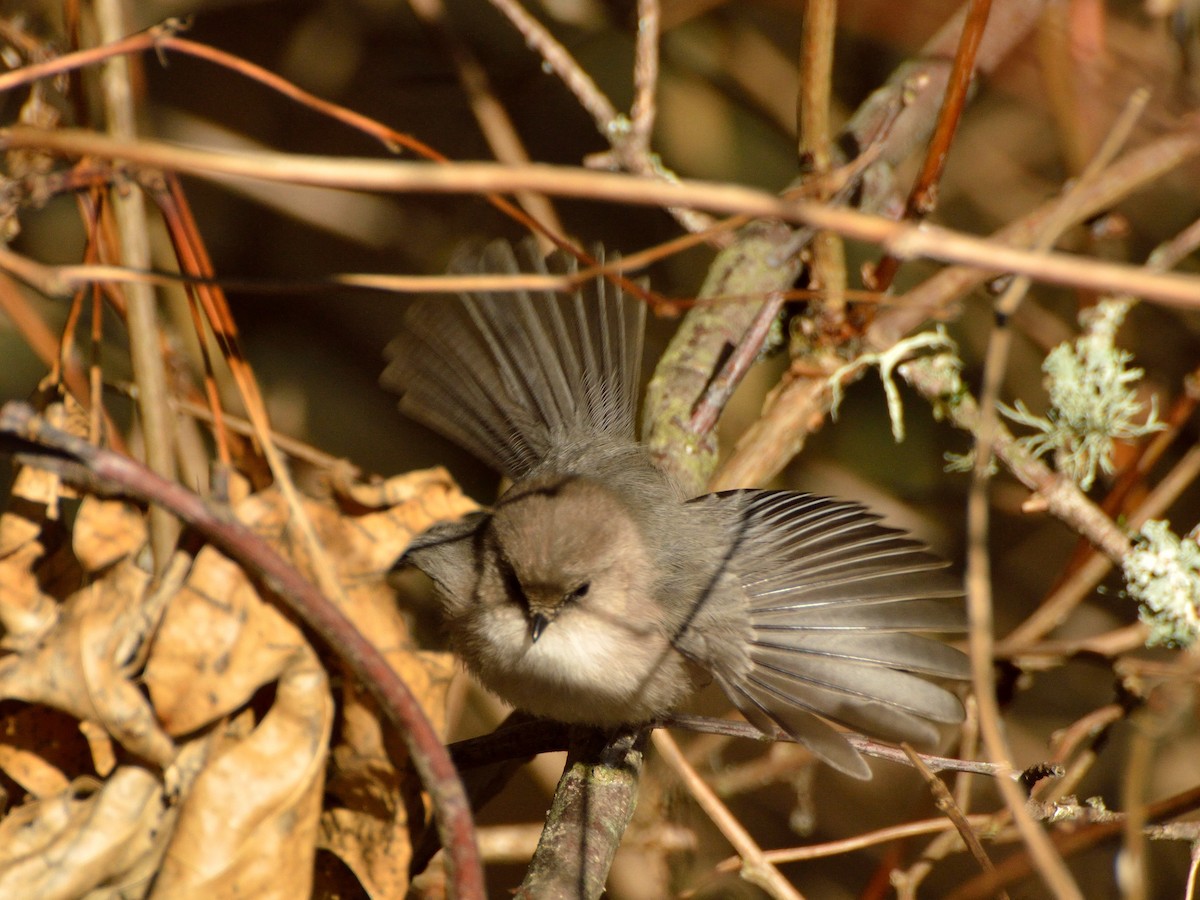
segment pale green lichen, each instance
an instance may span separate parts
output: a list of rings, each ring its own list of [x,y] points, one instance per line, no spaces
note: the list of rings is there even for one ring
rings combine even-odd
[[[1127,299],[1107,299],[1079,316],[1083,332],[1074,342],[1066,342],[1051,350],[1043,364],[1051,406],[1045,417],[1034,415],[1019,399],[1014,407],[1000,406],[1009,419],[1035,429],[1037,433],[1018,439],[1023,448],[1036,458],[1052,452],[1058,469],[1085,490],[1091,487],[1099,470],[1111,474],[1114,441],[1137,438],[1163,428],[1153,404],[1143,423],[1138,421],[1144,409],[1133,386],[1144,374],[1141,369],[1128,367],[1133,355],[1115,345],[1115,335],[1132,303]]]
[[[1122,564],[1128,595],[1140,604],[1139,617],[1150,630],[1146,645],[1191,646],[1200,635],[1200,546],[1191,537],[1182,540],[1172,533],[1166,521],[1150,521],[1143,526],[1134,548],[1126,556]]]
[[[904,440],[905,434],[901,396],[894,378],[894,372],[897,366],[911,360],[916,354],[931,351],[938,356],[949,355],[953,358],[958,348],[939,325],[932,331],[922,332],[899,341],[889,349],[879,353],[865,353],[838,369],[829,378],[831,397],[830,416],[836,421],[838,409],[843,398],[842,381],[860,370],[873,365],[877,366],[885,395],[894,439],[898,443]],[[961,365],[954,362],[956,372]]]
[[[973,447],[965,453],[957,453],[947,450],[943,455],[945,471],[949,473],[968,474],[974,473],[977,447]],[[990,477],[995,475],[1000,471],[994,456],[989,460],[986,474]]]

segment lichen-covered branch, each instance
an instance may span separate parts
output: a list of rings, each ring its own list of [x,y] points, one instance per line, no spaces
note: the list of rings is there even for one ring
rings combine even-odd
[[[597,898],[603,893],[611,862],[636,806],[637,791],[649,730],[623,732],[610,740],[608,734],[594,731],[576,732],[540,841],[523,883],[515,896],[521,900],[552,897]]]

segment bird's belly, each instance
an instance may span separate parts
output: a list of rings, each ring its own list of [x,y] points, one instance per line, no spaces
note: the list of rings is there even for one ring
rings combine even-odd
[[[485,686],[518,708],[534,714],[564,722],[608,726],[642,722],[670,711],[691,691],[692,683],[685,661],[663,634],[633,633],[623,625],[581,616],[564,616],[550,625],[536,643],[532,642],[523,615],[499,622],[492,616],[476,623],[464,622],[457,641],[460,655]]]

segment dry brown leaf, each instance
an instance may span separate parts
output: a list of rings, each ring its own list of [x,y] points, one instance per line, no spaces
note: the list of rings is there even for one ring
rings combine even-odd
[[[342,612],[381,650],[425,708],[437,728],[442,726],[444,693],[455,666],[451,655],[420,650],[413,641],[385,574],[415,535],[438,521],[455,518],[475,509],[475,504],[463,495],[441,469],[396,476],[380,486],[381,495],[396,501],[396,506],[362,515],[348,515],[333,507],[306,499],[304,507],[324,547],[334,561],[347,603]],[[270,537],[277,547],[290,548],[285,525],[289,516],[282,497],[276,491],[263,491],[238,506],[238,517],[258,533]]]
[[[293,898],[309,896],[328,745],[332,725],[333,707],[326,676],[312,652],[297,654],[280,679],[274,703],[253,733],[215,754],[196,779],[183,803],[152,897],[173,900],[216,897]]]
[[[229,714],[244,704],[258,689],[278,678],[294,655],[307,645],[298,628],[286,619],[273,604],[263,600],[240,566],[209,546],[200,551],[183,589],[171,600],[160,625],[142,678],[156,711],[168,734],[186,734]]]
[[[421,651],[414,644],[393,592],[382,576],[415,535],[437,521],[458,517],[476,508],[451,482],[443,469],[398,476],[354,494],[355,501],[374,509],[374,500],[395,505],[359,516],[337,516],[324,511],[313,516],[315,527],[336,561],[346,600],[343,611],[363,634],[369,635],[422,704],[436,729],[444,729],[445,695],[457,664],[450,654]],[[408,810],[420,810],[420,786],[410,770],[395,770],[392,760],[402,755],[395,746],[386,746],[377,710],[372,700],[348,681],[341,706],[340,741],[334,752],[334,764],[327,792],[334,800],[322,817],[321,845],[339,856],[373,898],[399,897],[407,889],[411,842]]]
[[[235,710],[264,685],[274,680],[303,641],[301,633],[269,602],[263,600],[242,569],[212,548],[203,549],[183,590],[171,601],[159,629],[143,678],[164,727],[173,735],[186,734]],[[399,506],[361,516],[348,516],[335,508],[311,499],[303,500],[305,510],[336,567],[351,608],[343,610],[365,635],[369,635],[430,711],[440,716],[441,696],[450,663],[444,656],[415,651],[383,575],[415,534],[438,520],[455,517],[474,508],[440,469],[387,480],[385,495],[399,502]],[[236,516],[309,575],[304,553],[289,535],[290,514],[279,492],[266,489],[237,505]]]
[[[28,648],[52,628],[57,618],[57,604],[41,590],[37,577],[37,567],[44,554],[41,537],[46,520],[57,517],[58,479],[47,472],[24,466],[16,474],[8,508],[0,517],[0,627],[4,632],[4,647],[14,649]]]
[[[43,798],[53,796],[67,790],[69,779],[58,766],[49,761],[56,754],[45,752],[47,748],[37,745],[42,743],[43,733],[23,722],[14,722],[10,719],[9,739],[0,740],[0,769],[30,795],[35,798]],[[37,707],[22,709],[14,718],[29,718],[28,714],[41,712]],[[35,742],[34,748],[21,746],[13,740],[31,740]]]
[[[116,768],[116,761],[114,745],[110,735],[100,724],[90,721],[81,721],[79,725],[79,730],[86,740],[90,750],[93,766],[97,774],[101,777],[106,777]]]
[[[415,536],[437,522],[454,519],[477,509],[477,504],[465,497],[442,468],[398,475],[368,488],[372,497],[389,501],[393,505],[360,515],[348,515],[330,507],[310,502],[307,509],[324,547],[334,559],[348,604],[342,611],[378,647],[424,705],[436,728],[442,727],[444,691],[454,665],[450,654],[421,651],[414,643],[385,575]],[[279,496],[264,492],[257,496],[257,509],[247,508],[247,522],[277,522],[284,511]]]
[[[32,877],[53,853],[67,852],[80,871],[62,875],[62,884],[33,881],[48,897],[97,890],[120,874],[138,884],[155,872],[155,896],[304,896],[310,889],[317,831],[375,897],[396,896],[405,890],[409,856],[408,811],[421,809],[420,785],[408,768],[394,768],[404,749],[382,726],[373,702],[348,679],[338,732],[335,804],[322,818],[321,807],[333,707],[324,675],[302,634],[233,562],[207,546],[190,566],[182,558],[156,587],[132,561],[146,540],[141,512],[125,504],[87,498],[76,520],[73,547],[83,571],[105,573],[58,604],[40,592],[49,565],[41,546],[44,521],[14,518],[0,541],[11,552],[0,563],[0,606],[12,594],[11,610],[48,607],[52,626],[23,652],[0,659],[0,695],[68,712],[74,757],[64,762],[41,746],[0,744],[0,766],[33,795],[56,797],[58,805],[30,803],[0,821],[0,829],[32,824],[21,860],[0,853],[0,879]],[[439,470],[391,479],[375,487],[377,498],[397,504],[358,515],[309,499],[305,505],[345,587],[345,613],[384,653],[440,728],[443,724],[445,692],[455,665],[450,655],[417,648],[384,576],[416,532],[475,508]],[[92,816],[117,814],[126,769],[121,768],[91,797],[63,790],[70,777],[90,767],[105,775],[116,765],[110,734],[131,751],[166,766],[172,791],[181,799],[176,823],[174,809],[157,807],[156,826],[162,844],[151,854],[145,841],[118,860],[103,834],[90,834]],[[291,550],[288,513],[276,491],[267,490],[238,503],[236,515],[286,554]],[[208,736],[225,748],[182,753],[193,760],[184,778],[169,734],[185,735],[228,716],[236,717]],[[272,705],[257,728],[247,701],[273,681],[279,681]],[[150,704],[129,679],[150,634],[154,635],[141,679],[150,693]],[[127,835],[146,831],[145,806],[132,805],[122,832]],[[66,585],[75,559],[54,560]],[[29,715],[51,713],[34,705]]]
[[[438,467],[403,474],[369,485],[338,485],[339,491],[356,502],[376,512],[350,519],[358,533],[352,540],[362,557],[362,564],[374,571],[387,570],[398,559],[414,536],[439,522],[456,519],[479,508],[476,503],[462,493],[445,469]]]
[[[22,546],[37,539],[42,532],[44,522],[48,520],[58,520],[58,502],[62,479],[48,471],[24,465],[18,469],[13,482],[9,507],[0,517],[0,557],[5,556]]]
[[[334,770],[327,792],[333,799],[322,820],[322,845],[336,854],[349,866],[372,898],[402,897],[407,887],[411,848],[408,809],[420,809],[420,785],[410,769],[396,770],[391,759],[403,756],[402,748],[386,745],[377,707],[371,699],[348,680],[341,707],[340,741],[334,752]],[[436,729],[444,729],[445,695],[457,664],[450,654],[415,650],[391,591],[383,581],[353,583],[346,591],[348,606],[344,611],[364,634],[369,634],[421,702]]]
[[[412,854],[409,810],[421,810],[420,784],[409,769],[397,771],[389,754],[374,704],[347,682],[341,706],[340,743],[333,749],[333,763],[326,791],[331,800],[322,816],[320,845],[334,853],[352,870],[362,886],[373,899],[403,896],[408,886],[408,869]]]
[[[411,839],[406,818],[371,815],[363,811],[339,807],[326,810],[321,819],[320,846],[337,855],[354,874],[361,886],[372,900],[384,900],[405,895],[409,881],[408,870],[411,858]]]
[[[52,798],[31,802],[12,811],[0,824],[0,897],[36,897],[40,900],[75,900],[98,888],[123,882],[127,872],[143,857],[154,852],[164,807],[161,781],[155,775],[140,767],[126,766],[119,769],[96,790],[77,785]]]
[[[119,651],[125,631],[127,617],[134,614],[150,577],[132,564],[116,566],[103,577],[79,590],[64,603],[58,624],[35,649],[0,658],[0,697],[39,703],[67,712],[79,719],[99,722],[126,748],[141,757],[165,766],[174,754],[172,741],[160,728],[143,694],[125,675]]]
[[[362,634],[367,635],[421,703],[434,728],[440,731],[445,727],[445,697],[451,678],[457,670],[457,663],[452,654],[418,649],[410,635],[407,623],[397,604],[395,592],[381,576],[373,578],[346,579],[345,589],[346,605],[342,610]]]
[[[465,499],[446,469],[441,466],[402,474],[385,479],[368,482],[355,481],[346,471],[336,469],[331,473],[334,489],[337,493],[368,509],[379,510],[402,506],[415,499],[424,510],[427,524],[462,514],[453,512],[463,502],[469,505],[465,512],[475,508],[475,503]],[[413,525],[420,531],[420,525]]]
[[[332,507],[306,500],[306,510],[321,541],[335,563],[346,601],[342,610],[361,633],[370,637],[422,704],[437,729],[444,726],[445,694],[456,665],[451,655],[420,650],[413,641],[385,574],[415,535],[437,521],[460,516],[475,508],[441,469],[395,477],[354,493],[355,502],[375,511],[352,516]],[[401,896],[407,886],[411,850],[407,810],[419,807],[419,784],[409,770],[398,772],[391,762],[403,749],[385,747],[377,710],[369,699],[350,687],[344,693],[332,781],[326,790],[336,803],[322,815],[321,845],[335,853],[349,866],[372,897]],[[259,533],[273,533],[276,545],[286,542],[286,511],[278,494],[269,491],[258,494],[239,507],[239,515]],[[394,504],[382,510],[371,500]]]
[[[77,719],[67,714],[41,705],[10,704],[13,710],[0,718],[0,769],[33,797],[43,798],[62,793],[76,776],[93,774],[88,745],[79,732]]]
[[[39,798],[52,796],[65,790],[69,782],[63,772],[47,761],[37,752],[27,750],[5,742],[0,742],[0,769],[32,797]]]
[[[83,500],[75,518],[72,540],[75,555],[86,572],[98,571],[137,551],[147,542],[147,532],[144,515],[139,509],[123,501],[86,496]]]
[[[44,548],[39,541],[30,541],[0,560],[0,625],[4,632],[3,642],[6,649],[25,649],[32,646],[53,627],[57,619],[57,604],[41,590],[37,576],[37,567],[44,554]]]

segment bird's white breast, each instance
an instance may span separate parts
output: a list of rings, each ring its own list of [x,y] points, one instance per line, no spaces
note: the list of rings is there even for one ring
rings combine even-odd
[[[493,608],[489,614],[468,616],[459,623],[458,651],[484,684],[518,708],[559,721],[610,726],[644,721],[671,710],[691,686],[682,658],[662,633],[633,632],[624,624],[592,615],[581,609],[567,610],[548,627],[536,643],[532,642],[526,617],[514,608],[506,615]]]

